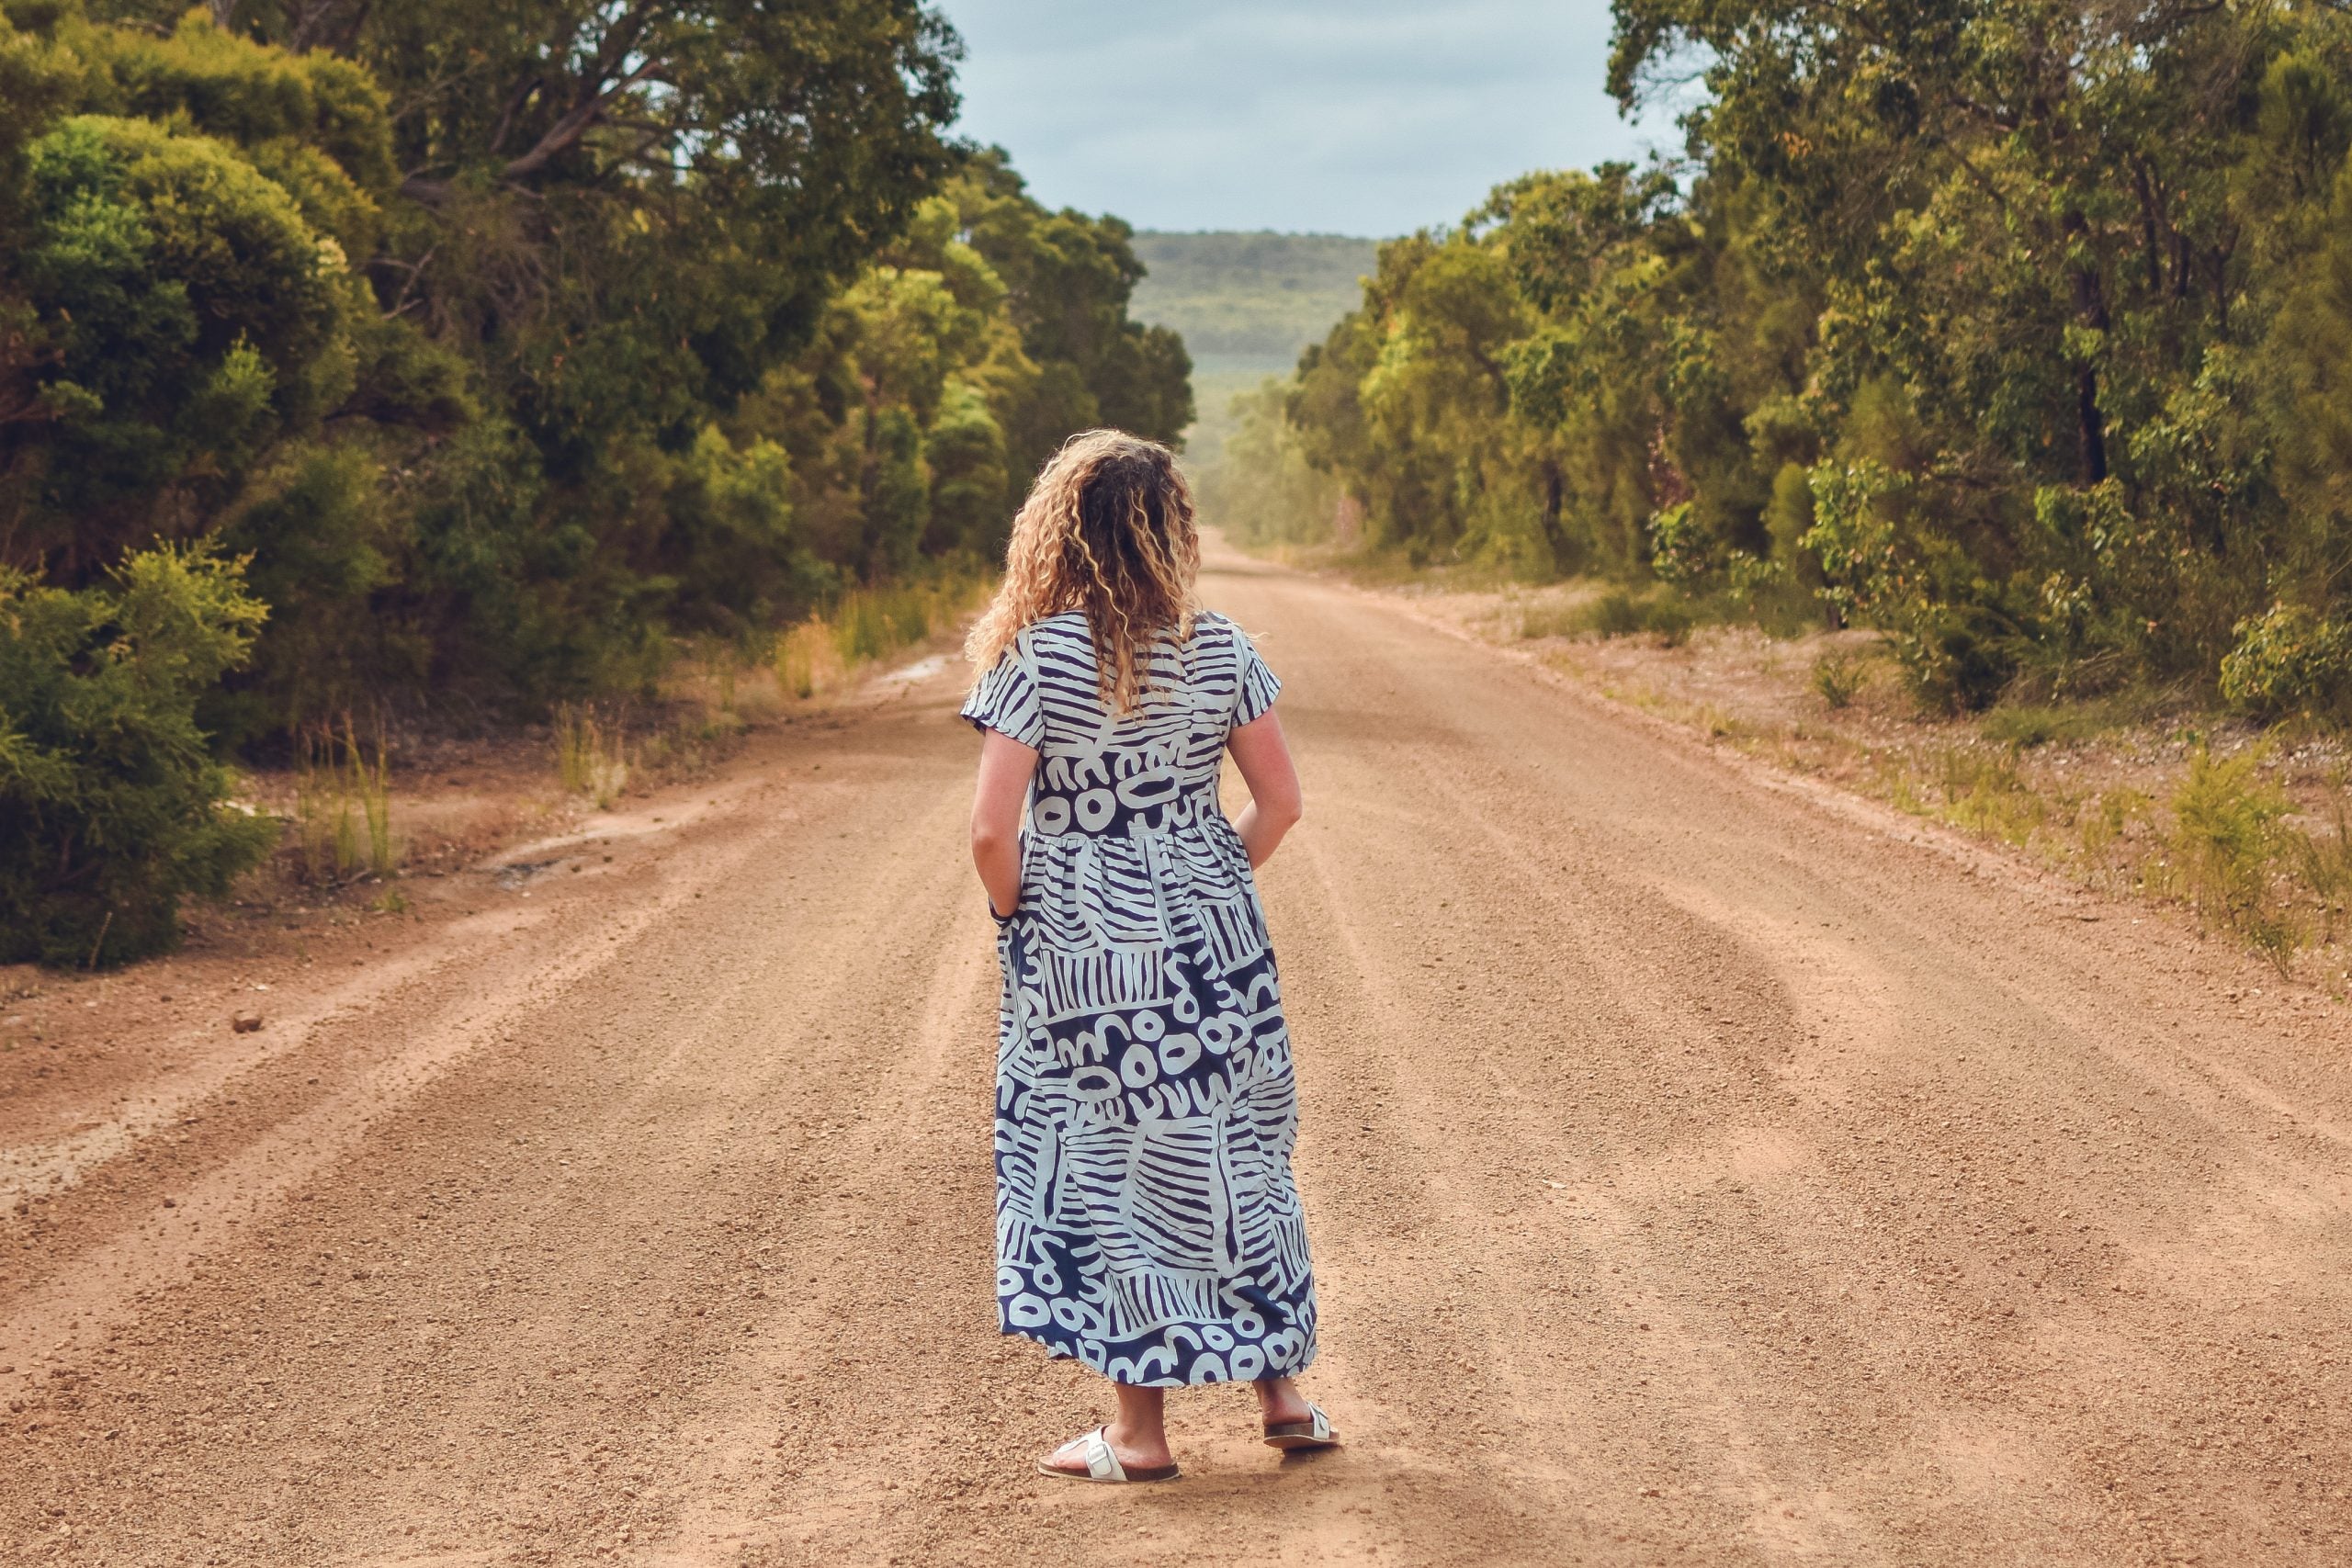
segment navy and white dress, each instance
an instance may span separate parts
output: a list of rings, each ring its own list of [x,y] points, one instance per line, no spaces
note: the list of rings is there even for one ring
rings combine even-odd
[[[1303,1217],[1291,1169],[1296,1111],[1291,1055],[1272,953],[1245,847],[1218,803],[1218,773],[1229,730],[1263,714],[1280,687],[1240,627],[1216,613],[1200,613],[1185,643],[1165,633],[1148,655],[1140,708],[1119,717],[1102,701],[1085,616],[1072,611],[1033,623],[975,686],[961,715],[1042,753],[1028,797],[1018,907],[997,938],[1002,973],[996,1135],[998,1291],[1001,1326],[1125,1383],[1166,1387],[1297,1373],[1315,1355],[1316,1301]]]

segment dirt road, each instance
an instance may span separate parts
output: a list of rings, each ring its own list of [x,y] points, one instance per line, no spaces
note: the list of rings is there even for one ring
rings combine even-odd
[[[1035,1478],[1030,1457],[1097,1416],[1088,1377],[992,1332],[989,1151],[994,959],[962,840],[973,738],[953,720],[957,672],[768,740],[720,784],[650,805],[475,891],[472,911],[396,959],[279,987],[270,1025],[13,1134],[0,1174],[23,1197],[0,1252],[0,1559],[95,1563],[1387,1563],[2344,1564],[2352,1555],[2352,1101],[2346,1014],[2145,909],[2098,902],[1937,840],[1911,821],[1805,794],[1349,590],[1227,559],[1204,583],[1281,671],[1309,817],[1263,878],[1297,1042],[1325,1348],[1310,1385],[1353,1441],[1337,1455],[1287,1461],[1253,1442],[1247,1393],[1212,1388],[1175,1404],[1183,1483],[1122,1492]]]

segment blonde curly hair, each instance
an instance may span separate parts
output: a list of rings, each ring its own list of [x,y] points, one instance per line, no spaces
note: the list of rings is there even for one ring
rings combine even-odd
[[[1001,586],[967,637],[965,653],[982,672],[992,667],[1023,629],[1046,615],[1080,609],[1087,617],[1103,702],[1120,714],[1134,711],[1144,690],[1145,659],[1152,641],[1165,630],[1181,643],[1191,636],[1200,543],[1190,489],[1170,448],[1116,430],[1098,429],[1073,434],[1044,468],[1013,521]]]

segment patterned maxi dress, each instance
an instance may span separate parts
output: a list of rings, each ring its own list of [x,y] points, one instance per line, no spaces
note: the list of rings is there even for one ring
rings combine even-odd
[[[1182,647],[1167,634],[1150,653],[1140,711],[1115,718],[1100,697],[1086,619],[1074,611],[1035,622],[978,682],[961,715],[1042,752],[1027,802],[1019,906],[997,938],[1002,974],[996,1134],[998,1285],[1001,1326],[1126,1383],[1167,1387],[1298,1373],[1315,1355],[1316,1303],[1304,1222],[1290,1167],[1297,1116],[1289,1043],[1264,918],[1243,844],[1218,804],[1217,781],[1228,731],[1265,712],[1280,685],[1237,625],[1204,611]]]

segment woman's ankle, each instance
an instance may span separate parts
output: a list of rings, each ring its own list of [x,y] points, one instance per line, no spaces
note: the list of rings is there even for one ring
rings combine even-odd
[[[1117,1407],[1106,1436],[1115,1446],[1154,1454],[1166,1452],[1168,1446],[1164,1427],[1164,1391],[1120,1385],[1118,1389]]]
[[[1285,1376],[1256,1380],[1253,1383],[1262,1412],[1269,1420],[1288,1419],[1302,1416],[1307,1404],[1293,1380]]]

